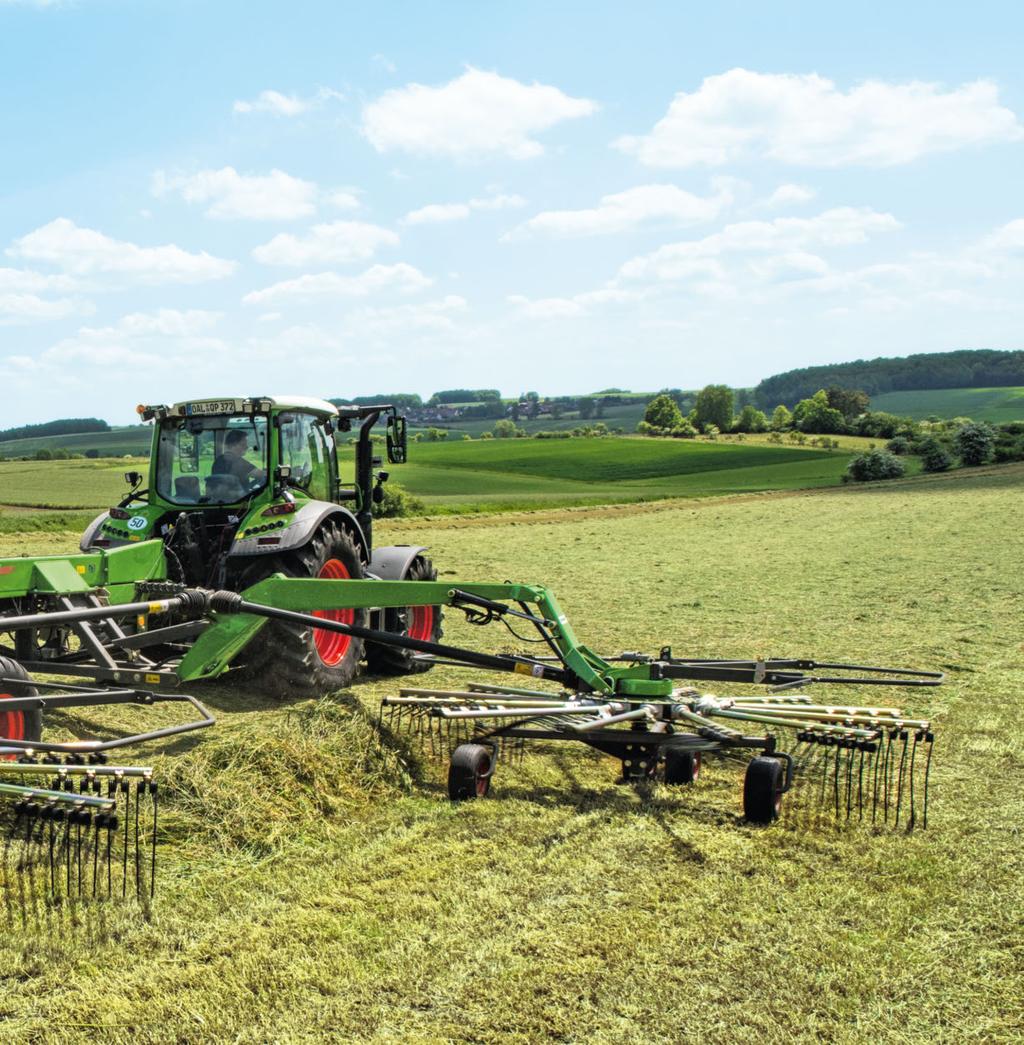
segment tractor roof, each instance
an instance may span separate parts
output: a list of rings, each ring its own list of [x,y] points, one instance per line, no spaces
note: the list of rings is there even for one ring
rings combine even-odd
[[[275,410],[293,410],[316,413],[324,416],[337,417],[338,408],[324,399],[306,396],[278,395],[277,396],[229,397],[210,397],[188,400],[173,404],[168,412],[173,415],[182,415],[195,412],[186,408],[201,404],[214,404],[221,409],[209,409],[203,412],[218,413],[251,412],[254,403],[264,410],[268,408]]]

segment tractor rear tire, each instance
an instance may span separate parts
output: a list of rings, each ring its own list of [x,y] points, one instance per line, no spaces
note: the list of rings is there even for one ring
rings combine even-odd
[[[494,763],[494,751],[488,746],[477,744],[461,744],[451,754],[448,777],[448,794],[452,801],[470,800],[485,797],[489,791]]]
[[[413,607],[389,608],[384,610],[382,629],[403,636],[438,643],[442,635],[442,606]],[[414,651],[376,643],[366,643],[366,658],[369,671],[374,674],[387,675],[405,675],[423,673],[433,667],[432,662],[418,659]],[[430,559],[419,554],[413,561],[403,580],[415,581],[436,581],[437,571]]]
[[[700,752],[676,750],[670,748],[665,751],[664,774],[664,780],[667,785],[684,785],[694,783],[699,777],[701,766],[701,756]]]
[[[772,823],[779,818],[784,787],[784,773],[782,764],[775,758],[759,756],[751,760],[747,767],[744,784],[743,803],[745,819],[751,823],[765,825]]]
[[[0,746],[3,739],[33,743],[41,740],[42,714],[39,709],[28,711],[6,712],[0,710]],[[20,663],[9,658],[0,657],[0,709],[4,699],[14,697],[37,697],[39,692],[33,687],[11,686],[2,680],[30,681],[30,676]],[[0,756],[0,761],[12,761],[17,759],[17,755]]]
[[[318,696],[348,687],[356,677],[363,652],[363,640],[333,632],[275,620],[264,626],[246,652],[247,674],[254,686],[266,694],[283,698]],[[290,577],[319,577],[335,579],[359,579],[364,576],[358,549],[352,535],[327,522],[304,547],[293,552],[258,560],[242,576],[238,586],[243,589],[275,573],[282,573]],[[314,611],[317,616],[363,627],[367,626],[367,611],[363,609]]]

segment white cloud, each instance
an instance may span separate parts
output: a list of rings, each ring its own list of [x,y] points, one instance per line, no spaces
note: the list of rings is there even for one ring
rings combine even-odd
[[[521,196],[513,194],[496,194],[486,197],[475,197],[464,203],[431,204],[409,212],[402,218],[402,223],[411,225],[448,222],[467,218],[472,211],[491,211],[524,206],[527,201]]]
[[[79,286],[79,281],[65,274],[45,274],[29,270],[0,267],[0,291],[13,291],[42,292],[50,291],[65,292],[76,290]]]
[[[642,225],[657,222],[668,222],[687,225],[713,220],[732,199],[729,189],[723,186],[714,197],[701,197],[669,184],[653,184],[639,186],[617,193],[603,196],[595,208],[575,210],[547,211],[536,215],[503,238],[512,239],[537,234],[557,236],[582,236],[623,232]]]
[[[376,264],[357,276],[344,276],[334,272],[308,274],[248,293],[242,298],[245,304],[261,304],[286,300],[310,300],[328,297],[362,297],[379,290],[390,289],[408,293],[426,288],[433,282],[415,267],[404,262],[388,266]]]
[[[190,253],[174,245],[144,247],[125,241],[116,240],[98,231],[78,226],[67,218],[58,218],[15,241],[7,250],[8,256],[35,261],[49,262],[75,275],[114,274],[147,284],[174,283],[192,283],[223,278],[230,275],[236,268],[235,262],[211,256],[205,252]]]
[[[229,166],[216,170],[203,170],[191,175],[170,175],[158,170],[152,178],[152,192],[157,197],[176,191],[187,203],[210,204],[204,213],[213,219],[292,220],[312,215],[316,208],[317,186],[312,182],[295,177],[275,168],[267,175],[242,175]]]
[[[982,79],[945,92],[938,84],[915,81],[901,84],[867,81],[844,93],[832,81],[818,75],[764,74],[738,68],[704,79],[698,91],[677,93],[667,112],[647,135],[621,137],[613,144],[651,167],[684,167],[696,164],[720,165],[754,154],[793,164],[826,167],[850,165],[886,166],[909,162],[925,154],[1023,138],[1024,130],[1013,112],[999,104],[998,87]]]
[[[770,221],[747,221],[730,224],[720,231],[704,238],[669,244],[626,262],[620,270],[620,276],[627,279],[673,280],[692,277],[695,271],[695,263],[729,254],[757,252],[783,253],[802,249],[810,245],[841,246],[865,243],[871,235],[900,229],[900,223],[890,214],[877,212],[869,208],[838,207],[827,210],[811,218],[780,217]],[[706,270],[706,266],[696,265],[696,271]]]
[[[315,95],[305,98],[293,94],[289,96],[274,90],[264,90],[253,100],[235,100],[232,111],[240,114],[267,113],[275,116],[294,117],[319,107],[329,100],[343,100],[344,96],[339,92],[326,88],[321,88]]]
[[[345,190],[336,190],[327,194],[325,198],[326,202],[331,206],[341,210],[353,210],[358,209],[361,205],[359,198],[355,191]]]
[[[460,203],[452,204],[433,204],[408,212],[402,220],[405,225],[440,223],[468,218],[471,212],[468,204]]]
[[[983,238],[975,250],[980,253],[987,253],[999,255],[1010,255],[1020,253],[1024,256],[1024,219],[1016,219],[1002,226]]]
[[[594,307],[618,304],[633,304],[646,296],[646,291],[609,286],[595,290],[579,293],[570,297],[555,297],[532,299],[522,295],[510,295],[506,298],[510,304],[514,305],[519,313],[527,318],[544,320],[551,319],[576,318],[590,314]]]
[[[31,293],[0,293],[0,326],[57,320],[73,315],[91,311],[91,306],[68,298],[46,299]]]
[[[166,337],[191,337],[204,333],[216,325],[223,317],[222,313],[204,310],[181,310],[162,308],[155,312],[126,314],[115,324],[101,328],[82,327],[79,331],[79,337],[92,339]]]
[[[388,91],[364,107],[362,129],[369,142],[380,152],[395,150],[463,158],[498,153],[514,159],[525,159],[543,154],[543,146],[531,136],[565,120],[587,116],[597,111],[598,105],[589,99],[570,97],[552,85],[528,84],[470,67],[462,75],[437,88],[414,83]]]
[[[466,311],[467,303],[463,297],[456,295],[449,295],[434,301],[383,308],[365,308],[352,317],[353,329],[376,333],[407,329],[421,331],[451,331],[455,326],[453,315]]]
[[[282,233],[251,251],[253,258],[265,264],[297,266],[316,264],[329,264],[353,262],[369,258],[381,247],[398,245],[399,237],[393,232],[371,223],[339,221],[314,226],[305,237]]]
[[[778,186],[770,195],[757,202],[756,207],[764,209],[776,209],[808,202],[815,198],[816,194],[815,190],[807,186],[797,184],[787,183]]]

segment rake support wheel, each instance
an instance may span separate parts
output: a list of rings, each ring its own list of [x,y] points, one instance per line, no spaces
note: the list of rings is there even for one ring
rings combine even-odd
[[[448,794],[451,801],[461,801],[485,797],[489,791],[494,764],[494,752],[489,746],[478,744],[462,744],[455,748],[451,756],[448,777]]]
[[[701,766],[701,752],[682,751],[669,748],[665,751],[664,770],[664,780],[667,785],[684,785],[696,782],[700,774]]]
[[[751,760],[747,767],[744,783],[743,801],[744,817],[748,822],[764,825],[774,822],[780,815],[785,776],[782,764],[775,758],[759,756]]]
[[[419,606],[415,607],[387,608],[384,612],[382,630],[395,633],[401,636],[435,643],[440,641],[442,634],[442,608],[438,606]],[[431,662],[417,659],[414,651],[375,643],[366,643],[367,666],[371,673],[385,675],[402,675],[423,673],[433,666]],[[417,555],[403,579],[413,581],[435,581],[438,573],[431,560],[425,556]]]
[[[270,621],[256,637],[248,652],[248,674],[254,685],[270,695],[284,697],[317,696],[348,687],[356,677],[363,651],[363,641],[353,637],[282,621]],[[259,560],[242,579],[242,588],[278,571],[292,577],[319,577],[333,579],[359,579],[363,577],[362,565],[357,547],[352,537],[331,522],[322,527],[304,547],[294,552]],[[368,613],[362,609],[314,611],[316,616],[365,627]]]

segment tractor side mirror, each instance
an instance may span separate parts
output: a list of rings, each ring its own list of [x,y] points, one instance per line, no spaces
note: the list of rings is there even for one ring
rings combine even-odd
[[[143,480],[143,477],[142,473],[135,471],[130,471],[125,473],[124,474],[124,480],[133,490],[140,486]]]
[[[407,423],[405,418],[392,413],[388,420],[386,437],[387,457],[390,464],[404,464],[407,459]]]

